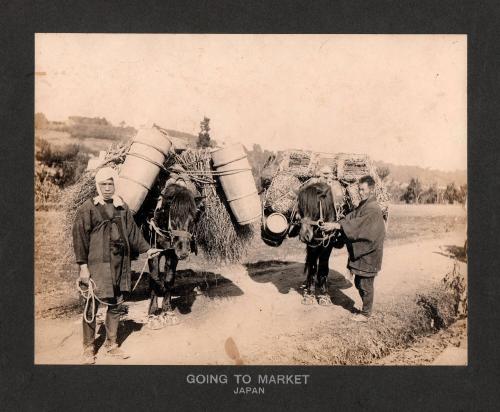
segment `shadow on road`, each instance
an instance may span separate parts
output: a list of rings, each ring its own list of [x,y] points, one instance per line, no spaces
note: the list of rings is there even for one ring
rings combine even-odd
[[[344,277],[340,272],[330,269],[329,274],[329,293],[333,304],[339,306],[352,313],[358,313],[354,306],[355,304],[354,300],[342,292],[342,289],[348,289],[352,287],[353,283]]]
[[[141,330],[143,326],[143,323],[138,323],[132,320],[126,320],[121,323],[118,329],[117,342],[120,346],[133,332],[137,332]],[[95,341],[96,352],[98,351],[104,343],[106,338],[106,334],[105,327],[104,323],[101,323],[98,332],[98,337]]]
[[[294,262],[275,260],[266,260],[245,264],[249,277],[254,281],[258,283],[266,283],[271,282],[278,290],[281,294],[288,294],[290,290],[297,291],[301,291],[300,287],[304,279],[303,269],[304,264],[300,262]]]
[[[172,293],[172,306],[182,314],[189,314],[197,296],[203,295],[211,299],[222,297],[233,297],[243,295],[243,291],[230,280],[216,273],[204,271],[194,271],[190,269],[177,270],[174,287]],[[125,297],[125,300],[134,302],[148,300],[150,299],[149,278],[149,273],[145,271],[136,289],[132,293]],[[139,273],[132,271],[132,285],[135,285],[139,277]]]
[[[305,278],[303,271],[304,267],[304,263],[298,262],[291,262],[275,260],[270,260],[266,261],[260,261],[253,263],[246,264],[245,266],[251,279],[259,283],[266,283],[271,282],[281,294],[287,294],[291,291],[296,291],[302,295]],[[354,302],[351,298],[342,292],[342,289],[347,289],[353,286],[352,282],[346,279],[340,272],[330,269],[328,278],[329,292],[333,304],[341,307],[355,314]]]
[[[339,306],[348,311],[352,313],[356,313],[359,311],[355,307],[355,303],[353,299],[346,295],[339,289],[331,288],[330,286],[329,291],[332,302],[334,305]]]

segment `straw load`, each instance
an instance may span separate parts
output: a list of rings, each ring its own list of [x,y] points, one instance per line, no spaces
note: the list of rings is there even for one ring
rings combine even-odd
[[[388,216],[389,194],[378,175],[375,167],[367,155],[340,153],[336,154],[294,150],[280,153],[277,160],[278,165],[269,185],[265,188],[264,199],[264,216],[270,216],[275,213],[279,213],[285,216],[291,221],[298,192],[302,186],[318,181],[318,171],[325,166],[330,167],[332,182],[332,193],[336,192],[334,198],[336,203],[337,217],[341,218],[358,206],[360,201],[358,181],[362,176],[369,175],[375,179],[375,195],[387,221]],[[264,220],[263,225],[267,226]]]
[[[94,179],[95,172],[86,171],[75,184],[64,190],[61,197],[61,204],[64,215],[62,226],[62,236],[65,242],[66,248],[63,252],[63,260],[69,262],[73,261],[73,255],[71,229],[76,215],[77,209],[88,199],[97,195]],[[131,140],[126,143],[116,143],[111,145],[106,152],[103,161],[99,167],[109,166],[115,168],[118,172],[123,161],[124,162],[126,154],[131,144]]]
[[[162,165],[161,170],[135,217],[138,225],[145,225],[144,217],[154,210],[158,196],[165,185],[173,179],[184,179],[187,187],[201,196],[202,202],[200,217],[197,225],[196,236],[199,248],[203,251],[207,260],[214,262],[238,262],[244,257],[249,244],[258,229],[255,224],[240,225],[236,222],[221,186],[219,176],[213,168],[211,153],[210,149],[188,149],[179,154],[172,149]],[[65,254],[67,259],[72,260],[71,229],[77,208],[87,199],[96,195],[94,179],[95,171],[87,171],[76,184],[67,189],[63,194],[62,206],[65,213],[63,232],[68,248]],[[119,171],[125,160],[127,152],[133,142],[114,146],[109,148],[103,162],[100,166],[111,166]]]
[[[208,149],[189,149],[176,157],[196,186],[204,200],[204,207],[199,220],[196,234],[199,246],[204,252],[205,257],[210,261],[223,261],[236,262],[241,260],[245,255],[248,246],[257,231],[256,225],[238,225],[230,212],[230,208],[222,190],[220,183],[215,179],[211,170],[211,155]]]

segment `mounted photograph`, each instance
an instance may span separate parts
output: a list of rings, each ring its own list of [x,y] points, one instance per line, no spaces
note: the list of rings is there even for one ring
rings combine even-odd
[[[34,268],[35,364],[106,365],[351,365],[467,366],[467,35],[229,34],[158,34],[36,33],[35,38],[34,172],[35,243]]]

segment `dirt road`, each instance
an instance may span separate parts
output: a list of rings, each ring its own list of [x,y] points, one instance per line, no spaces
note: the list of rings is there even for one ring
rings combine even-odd
[[[150,330],[141,323],[147,309],[147,300],[141,299],[127,303],[129,311],[123,321],[125,333],[121,336],[122,348],[131,354],[131,358],[123,361],[111,360],[98,353],[97,364],[241,364],[294,364],[290,349],[305,343],[310,347],[315,343],[310,341],[313,331],[317,332],[324,324],[333,325],[337,322],[348,322],[351,315],[349,309],[354,303],[358,308],[361,300],[355,288],[341,289],[329,287],[334,305],[329,307],[302,305],[299,287],[303,280],[303,257],[295,262],[270,261],[222,267],[219,273],[194,274],[181,266],[178,291],[180,296],[175,299],[180,324],[157,330]],[[465,237],[460,233],[449,233],[444,237],[400,245],[388,245],[384,252],[383,270],[376,279],[375,311],[379,303],[389,302],[402,294],[409,294],[440,279],[449,271],[453,264],[448,251],[463,245]],[[81,316],[74,316],[68,319],[38,319],[35,326],[36,364],[70,364],[79,363],[81,351]],[[331,260],[330,278],[341,277],[345,272],[346,254],[335,250]],[[105,330],[101,326],[99,341],[102,345]],[[466,273],[466,265],[461,263],[461,273]],[[352,322],[352,329],[360,325]]]

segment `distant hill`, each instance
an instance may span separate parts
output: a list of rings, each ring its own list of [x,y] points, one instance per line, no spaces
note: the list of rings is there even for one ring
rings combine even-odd
[[[396,165],[394,164],[381,161],[373,161],[377,167],[388,167],[390,171],[388,179],[402,183],[405,182],[409,182],[413,178],[418,178],[422,184],[427,185],[435,183],[439,186],[445,186],[450,183],[454,182],[458,185],[462,185],[467,183],[467,173],[465,170],[447,171],[436,170],[417,166]]]
[[[173,136],[173,137],[185,139],[192,143],[196,144],[197,139],[198,141],[198,136],[185,132],[183,132],[171,129],[165,129],[169,135]]]
[[[60,146],[75,144],[79,145],[89,152],[96,154],[101,150],[105,150],[112,144],[116,142],[124,142],[136,135],[137,131],[134,127],[128,126],[123,122],[118,126],[112,125],[109,121],[104,118],[93,118],[78,116],[70,116],[65,122],[53,121],[48,120],[43,113],[35,113],[35,138],[43,139],[53,145]],[[173,137],[177,146],[196,147],[198,137],[192,134],[171,129],[165,129],[169,135]]]

